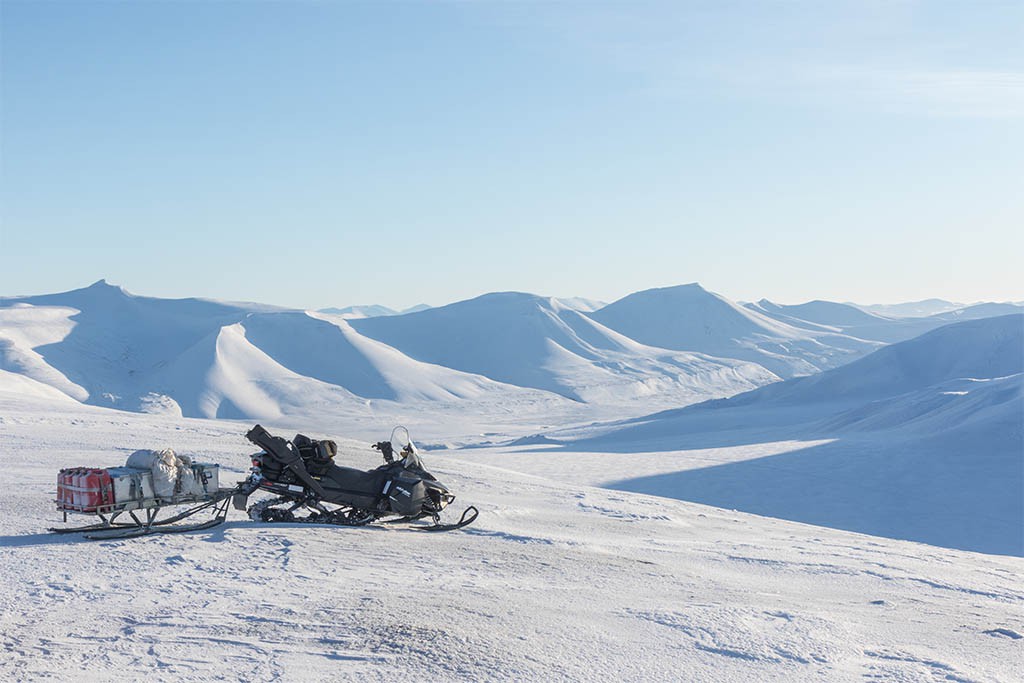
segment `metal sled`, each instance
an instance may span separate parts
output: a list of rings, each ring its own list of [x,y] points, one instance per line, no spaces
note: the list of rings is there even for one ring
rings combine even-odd
[[[181,533],[212,528],[225,521],[232,496],[237,489],[219,489],[208,494],[167,498],[154,498],[143,501],[132,501],[98,507],[95,511],[83,512],[65,507],[61,508],[65,524],[68,520],[68,513],[89,514],[100,518],[98,523],[75,527],[51,528],[51,532],[60,534],[73,533],[84,533],[86,538],[92,540],[104,540],[136,537],[155,534]],[[180,524],[175,523],[193,516],[207,509],[213,513],[213,518],[200,523]],[[191,506],[186,509],[163,519],[159,516],[169,507]]]

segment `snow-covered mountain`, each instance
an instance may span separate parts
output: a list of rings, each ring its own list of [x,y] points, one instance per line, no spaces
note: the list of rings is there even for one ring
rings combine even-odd
[[[814,330],[787,324],[756,310],[748,309],[694,284],[647,290],[629,295],[591,314],[593,319],[609,328],[648,345],[758,363],[778,376],[785,378],[811,374],[847,363],[880,347],[879,343],[851,337],[834,330],[822,329]]]
[[[587,313],[595,311],[607,305],[607,302],[581,297],[568,297],[566,298],[555,298],[554,300],[563,307]]]
[[[780,305],[763,299],[755,304],[745,304],[748,308],[790,325],[815,331],[836,332],[861,339],[892,343],[908,340],[953,322],[997,316],[1020,312],[1022,307],[1008,303],[983,303],[925,316],[898,317],[875,314],[852,305],[819,300],[797,305]]]
[[[865,311],[852,305],[820,300],[816,300],[796,305],[787,305],[777,304],[766,299],[762,299],[756,303],[744,304],[749,309],[798,326],[802,323],[812,323],[819,326],[837,328],[844,328],[885,323],[890,320],[886,317]]]
[[[496,293],[410,315],[353,320],[351,324],[359,332],[395,348],[418,360],[488,377],[501,382],[552,392],[579,401],[603,403],[637,399],[662,400],[672,395],[695,397],[714,391],[733,393],[743,386],[761,385],[777,379],[759,365],[645,346],[598,323],[577,310],[564,306],[557,300],[524,293]]]
[[[532,410],[544,415],[567,399],[610,405],[636,404],[630,412],[688,403],[747,390],[778,379],[758,365],[646,347],[604,328],[574,310],[540,297],[495,295],[476,301],[410,314],[361,319],[248,304],[231,304],[195,299],[168,300],[137,296],[101,281],[89,287],[60,294],[0,299],[0,384],[35,395],[52,395],[54,389],[78,401],[136,411],[169,413],[195,417],[268,418],[291,414],[364,412],[381,401],[403,406],[467,402],[480,413]],[[370,338],[360,331],[387,320],[398,333]]]
[[[55,396],[54,391],[77,401],[129,410],[203,417],[265,418],[303,414],[362,414],[371,409],[462,404],[481,415],[534,411],[538,416],[574,410],[568,401],[606,409],[602,414],[576,410],[579,420],[629,415],[736,394],[788,377],[847,363],[882,345],[847,332],[864,324],[895,325],[903,323],[823,301],[802,307],[780,307],[760,302],[761,311],[744,308],[694,285],[638,293],[589,314],[584,304],[520,293],[497,293],[414,313],[365,317],[301,311],[250,303],[229,303],[200,299],[167,300],[131,294],[102,280],[87,288],[56,294],[0,299],[0,387],[25,394]],[[964,317],[996,312],[1002,308],[976,307],[958,314]],[[946,321],[926,317],[905,323],[933,327]],[[604,318],[648,343],[644,343],[601,322]],[[819,322],[798,321],[796,314]]]
[[[136,296],[102,281],[87,288],[62,294],[0,300],[0,370],[27,378],[35,395],[45,391],[34,384],[50,387],[78,401],[142,412],[167,412],[197,417],[270,418],[285,414],[365,410],[367,399],[402,402],[428,401],[495,400],[512,404],[535,401],[545,404],[557,399],[480,377],[415,361],[388,347],[357,334],[342,317],[244,304],[225,304],[195,299],[167,300]]]
[[[657,414],[598,429],[571,444],[573,450],[636,452],[687,449],[701,454],[711,448],[713,458],[701,457],[674,472],[664,472],[610,484],[616,488],[664,495],[815,524],[978,551],[1024,555],[1024,314],[954,323],[910,341],[889,346],[851,364],[815,375],[778,383],[736,396]],[[764,450],[769,444],[793,443],[789,448]]]
[[[1004,303],[984,302],[928,316],[930,320],[944,321],[944,323],[992,317],[1024,312],[1024,307],[1020,303],[1002,302]]]
[[[357,305],[340,308],[334,307],[319,309],[320,312],[339,316],[345,318],[361,318],[383,316],[396,315],[400,312],[385,306],[373,304],[371,305]]]
[[[423,304],[418,304],[403,310],[396,310],[382,305],[374,304],[369,305],[357,305],[340,308],[334,307],[319,309],[319,312],[340,316],[347,319],[353,319],[397,315],[416,312],[429,309],[430,306]]]
[[[850,304],[869,312],[890,317],[924,317],[962,308],[966,305],[935,298],[920,301],[891,304],[874,304],[870,305]]]

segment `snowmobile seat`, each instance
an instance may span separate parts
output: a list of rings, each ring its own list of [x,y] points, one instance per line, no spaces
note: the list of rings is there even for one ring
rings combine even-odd
[[[390,477],[387,472],[379,470],[365,472],[357,469],[334,465],[319,481],[328,494],[333,492],[344,493],[350,497],[354,495],[360,497],[359,506],[369,508],[377,504],[381,497],[385,486]]]

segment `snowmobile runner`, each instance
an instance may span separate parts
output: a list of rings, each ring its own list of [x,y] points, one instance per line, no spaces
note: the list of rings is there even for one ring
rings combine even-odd
[[[373,470],[365,471],[337,465],[332,461],[337,450],[334,441],[317,441],[300,434],[292,441],[272,435],[259,424],[246,434],[247,439],[264,450],[253,456],[250,478],[240,484],[232,499],[235,509],[246,509],[253,521],[314,523],[347,526],[361,526],[376,522],[405,523],[428,519],[433,523],[409,527],[417,530],[444,531],[465,527],[476,519],[478,510],[468,506],[457,523],[441,524],[440,514],[456,497],[424,467],[406,428],[399,426],[393,430],[390,440],[372,444],[381,453],[386,463]],[[248,497],[257,490],[277,494],[276,498],[260,501],[246,508]]]

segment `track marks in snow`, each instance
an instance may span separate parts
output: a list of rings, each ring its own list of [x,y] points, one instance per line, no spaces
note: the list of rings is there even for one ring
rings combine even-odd
[[[526,544],[535,544],[552,545],[556,542],[551,539],[535,536],[523,535],[507,532],[494,530],[478,529],[470,527],[464,530],[465,533],[475,536],[496,538],[507,541]]]
[[[915,656],[907,653],[888,651],[875,651],[867,650],[863,653],[876,662],[889,663],[898,663],[902,665],[897,671],[875,664],[868,664],[869,671],[864,677],[868,679],[887,680],[895,680],[897,676],[901,679],[906,678],[907,670],[905,665],[910,664],[926,677],[932,679],[951,681],[955,683],[977,683],[977,679],[971,678],[959,673],[954,667],[939,661]]]
[[[628,616],[655,624],[678,632],[686,637],[681,645],[702,653],[742,663],[767,664],[788,667],[811,667],[813,671],[826,672],[839,657],[839,648],[821,640],[823,634],[827,636],[834,630],[833,625],[820,619],[809,617],[799,617],[789,612],[775,611],[758,611],[735,608],[692,605],[684,611],[628,611]]]
[[[610,495],[602,491],[598,493],[577,493],[575,497],[577,501],[577,508],[584,513],[595,514],[612,519],[633,522],[660,521],[674,521],[672,517],[664,513],[664,507],[652,507],[652,512],[645,512],[645,503],[635,500],[628,500],[620,496]]]
[[[785,571],[855,577],[865,576],[887,582],[906,583],[920,585],[929,588],[960,593],[971,596],[1010,602],[1024,603],[1024,594],[1012,592],[1001,592],[966,586],[908,575],[896,567],[878,562],[861,562],[853,564],[849,554],[844,557],[849,565],[817,562],[807,562],[756,557],[728,553],[723,559],[730,561],[764,566],[774,571]],[[865,568],[865,566],[875,566],[889,571],[881,571]]]
[[[982,632],[988,635],[1000,637],[1007,637],[1016,640],[1024,639],[1024,635],[1021,634],[1011,629],[1002,627],[988,630]]]

